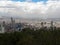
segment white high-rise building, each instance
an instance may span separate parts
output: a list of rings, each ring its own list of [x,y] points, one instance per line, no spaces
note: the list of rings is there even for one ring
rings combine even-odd
[[[4,28],[2,24],[0,24],[0,33],[4,33],[5,32]]]

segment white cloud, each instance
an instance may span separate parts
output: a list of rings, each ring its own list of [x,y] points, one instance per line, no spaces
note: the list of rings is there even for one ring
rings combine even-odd
[[[28,18],[60,18],[60,1],[47,1],[47,4],[45,4],[42,2],[32,3],[34,2],[20,2],[6,1],[0,1],[0,13],[2,17],[2,15],[5,16],[14,16]]]
[[[48,0],[51,1],[60,1],[60,0]]]

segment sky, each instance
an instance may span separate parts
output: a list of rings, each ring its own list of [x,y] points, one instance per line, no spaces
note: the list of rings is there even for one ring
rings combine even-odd
[[[33,2],[38,2],[42,1],[46,2],[48,0],[13,0],[11,1],[15,1],[26,2],[24,1]]]
[[[60,0],[0,0],[0,17],[5,16],[10,17],[14,17],[27,18],[41,18],[39,19],[43,18],[41,19],[52,18],[60,18]]]

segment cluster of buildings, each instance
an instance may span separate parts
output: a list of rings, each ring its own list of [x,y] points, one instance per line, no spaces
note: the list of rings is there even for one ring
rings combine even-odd
[[[24,27],[24,24],[20,23],[15,23],[15,21],[12,17],[11,19],[11,23],[6,23],[4,20],[1,24],[0,22],[0,33],[11,32],[17,31],[21,31]]]
[[[29,28],[32,29],[37,30],[41,28],[47,28],[47,29],[51,27],[53,27],[53,29],[57,27],[60,27],[60,25],[55,23],[52,22],[54,21],[46,22],[42,22],[34,23],[30,22],[32,23],[25,22],[21,23],[21,22],[16,23],[15,21],[16,20],[11,17],[10,21],[11,19],[11,22],[10,23],[6,23],[4,20],[1,24],[0,22],[0,33],[11,32],[17,31],[21,31],[25,28]]]

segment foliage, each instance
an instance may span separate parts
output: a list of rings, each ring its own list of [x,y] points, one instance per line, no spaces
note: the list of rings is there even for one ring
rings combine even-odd
[[[16,32],[6,33],[0,34],[0,45],[60,45],[60,29],[52,30],[45,29],[47,30],[43,29],[40,29],[35,31],[28,28],[23,29],[21,32]]]

